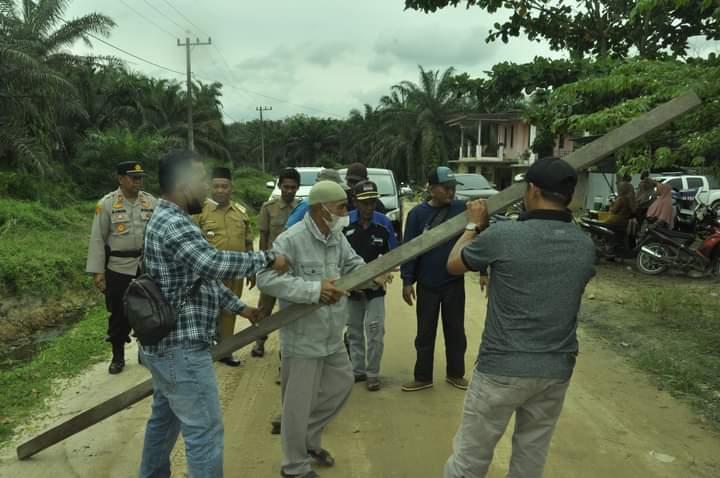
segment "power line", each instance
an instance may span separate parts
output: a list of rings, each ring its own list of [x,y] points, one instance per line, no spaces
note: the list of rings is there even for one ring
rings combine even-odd
[[[186,73],[167,67],[146,59],[139,56],[121,48],[94,35],[90,33],[86,33],[86,35],[124,54],[134,58],[141,61],[145,63],[169,72],[180,75],[185,75]]]
[[[205,36],[212,36],[199,27],[179,10],[168,0],[162,0],[166,4],[181,17],[189,24],[197,30],[196,32]]]
[[[182,32],[186,31],[186,28],[176,22],[171,18],[164,12],[156,7],[147,0],[143,0],[143,2],[158,13],[161,14],[159,15],[172,23],[178,27]]]
[[[119,1],[127,8],[132,11],[139,16],[149,23],[153,25],[160,30],[173,38],[176,38],[176,36],[163,27],[158,24],[143,14],[127,3],[123,0]]]

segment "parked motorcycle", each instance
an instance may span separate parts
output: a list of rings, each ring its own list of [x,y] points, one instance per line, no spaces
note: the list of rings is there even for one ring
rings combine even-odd
[[[578,220],[579,226],[591,236],[596,249],[596,259],[600,259],[615,260],[616,258],[625,259],[631,258],[634,254],[633,250],[629,245],[629,239],[627,235],[626,228],[607,224],[601,221],[587,217]]]
[[[715,212],[707,205],[702,203],[696,195],[693,225],[694,233],[689,233],[674,231],[659,223],[653,224],[648,226],[638,246],[639,250],[636,261],[638,270],[649,275],[658,275],[670,268],[680,269],[688,273],[703,276],[713,275],[720,276],[720,220]]]

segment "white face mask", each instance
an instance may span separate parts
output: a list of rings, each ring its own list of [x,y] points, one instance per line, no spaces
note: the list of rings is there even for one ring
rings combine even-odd
[[[338,216],[332,213],[323,205],[323,209],[330,214],[331,218],[330,220],[325,219],[325,221],[330,230],[330,233],[333,234],[339,232],[341,232],[344,228],[348,227],[350,223],[349,219],[349,215],[342,216]]]

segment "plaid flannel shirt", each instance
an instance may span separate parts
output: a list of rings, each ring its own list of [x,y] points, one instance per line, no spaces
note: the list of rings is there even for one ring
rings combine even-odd
[[[172,304],[178,315],[177,328],[156,345],[144,347],[148,351],[156,352],[183,344],[202,343],[214,344],[216,337],[216,322],[222,308],[239,314],[246,306],[220,280],[251,276],[267,267],[270,259],[265,252],[243,252],[221,251],[211,246],[203,236],[201,231],[186,212],[173,203],[160,199],[145,231],[144,271],[156,281],[167,301]],[[201,278],[201,287],[191,298],[186,297],[197,278]]]

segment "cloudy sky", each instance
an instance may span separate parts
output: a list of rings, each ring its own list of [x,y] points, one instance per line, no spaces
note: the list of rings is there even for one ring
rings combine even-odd
[[[202,81],[221,81],[224,85],[223,101],[228,121],[254,118],[259,105],[273,106],[267,117],[275,119],[298,113],[313,115],[345,117],[352,108],[359,108],[365,103],[376,105],[380,96],[387,93],[391,85],[402,80],[418,80],[417,65],[440,70],[451,66],[477,77],[499,61],[527,62],[537,55],[560,57],[543,44],[515,38],[508,44],[485,44],[484,39],[491,25],[503,19],[503,15],[490,16],[479,9],[448,9],[432,14],[404,10],[404,0],[73,0],[65,17],[71,18],[95,11],[111,16],[117,24],[108,42],[172,70],[185,72],[185,51],[176,45],[176,38],[189,35],[205,41],[210,34],[213,45],[193,48],[193,71]],[[93,53],[114,55],[127,61],[131,68],[153,76],[181,79],[185,77],[141,62],[96,42]],[[708,49],[706,42],[697,42],[695,49],[701,51]],[[77,45],[76,52],[88,52],[84,46]]]

